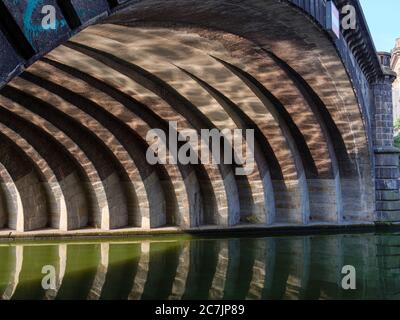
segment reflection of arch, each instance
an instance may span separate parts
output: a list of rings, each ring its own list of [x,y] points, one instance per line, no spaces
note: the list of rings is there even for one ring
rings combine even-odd
[[[116,242],[114,243],[110,243],[109,252],[109,265],[108,265],[106,278],[101,293],[101,299],[107,300],[116,299],[123,300],[127,299],[131,291],[136,272],[137,272],[138,264],[141,254],[141,244],[138,242]]]
[[[189,270],[190,264],[190,243],[186,242],[182,246],[180,251],[179,260],[174,281],[169,299],[172,300],[181,300],[186,290],[186,287]]]
[[[45,299],[48,300],[52,300],[56,299],[61,286],[63,282],[64,276],[66,271],[67,259],[67,244],[60,244],[56,246],[58,253],[58,261],[56,271],[56,286],[54,290],[51,289],[46,291],[45,295]]]
[[[332,235],[259,238],[205,239],[173,241],[161,241],[85,243],[67,243],[56,245],[48,244],[0,245],[0,257],[4,263],[0,264],[0,299],[127,299],[203,299],[207,298],[222,299],[308,299],[313,300],[332,299],[398,298],[398,241],[395,235],[360,234],[356,235]],[[342,290],[343,265],[355,265],[357,272],[357,290]],[[56,270],[56,290],[44,290],[42,286],[42,266],[54,266]]]
[[[12,250],[14,254],[14,265],[11,272],[10,277],[9,283],[7,287],[1,297],[1,299],[6,300],[11,300],[17,288],[19,281],[19,279],[23,264],[23,248],[25,248],[21,245],[17,245],[19,246],[14,246],[13,245]]]
[[[142,242],[141,245],[140,258],[138,264],[137,270],[135,276],[133,280],[132,289],[128,297],[129,300],[138,300],[142,297],[147,279],[149,270],[150,252],[150,242]]]
[[[215,272],[211,286],[209,290],[209,294],[208,299],[221,300],[224,296],[226,279],[228,270],[229,258],[229,251],[228,247],[229,243],[228,241],[221,241],[219,244],[218,258]]]
[[[144,300],[165,300],[169,298],[176,277],[176,273],[179,265],[180,249],[178,242],[174,241],[166,241],[164,242],[152,242],[150,246],[150,257],[148,266],[149,268],[146,282],[141,297]]]
[[[72,205],[75,195],[64,183],[64,175],[59,173],[58,159],[54,159],[19,126],[6,124],[3,131],[11,129],[25,140],[24,151],[31,145],[36,151],[33,163],[42,159],[37,176],[51,180],[52,171],[61,188],[51,188],[44,192],[49,200],[41,215],[54,216],[51,198],[57,198],[56,189],[64,192],[67,225],[63,229],[81,228],[90,225],[105,229],[135,226],[145,229],[173,225],[184,229],[213,224],[232,226],[242,223],[265,224],[355,223],[374,221],[373,186],[367,129],[350,79],[334,45],[327,36],[300,11],[284,2],[251,0],[241,7],[229,2],[209,7],[210,1],[168,1],[151,0],[151,7],[141,3],[130,4],[103,24],[91,26],[53,51],[0,91],[3,113],[30,123],[39,139],[57,138],[50,144],[60,146],[77,171],[73,184],[80,185],[80,209]],[[253,151],[256,159],[256,170],[252,175],[240,177],[233,174],[237,164],[149,165],[146,160],[146,131],[155,128],[168,129],[168,121],[178,121],[177,133],[192,128],[199,134],[201,129],[254,129],[257,143]],[[93,221],[79,222],[84,208],[90,210]],[[207,20],[203,19],[199,12],[207,12]],[[173,146],[167,145],[171,159]],[[37,229],[45,225],[36,224],[30,229]],[[3,188],[3,197],[11,192]],[[300,25],[305,34],[297,31]]]
[[[217,241],[190,241],[190,269],[188,273],[185,293],[182,298],[186,300],[201,299],[208,299],[210,289],[214,281],[214,277],[219,260],[219,251],[224,248]]]
[[[86,300],[93,287],[96,277],[99,265],[101,261],[101,244],[97,243],[68,243],[66,250],[66,262],[65,267],[63,264],[61,270],[65,270],[65,272],[60,286],[58,286],[56,300]]]
[[[87,298],[89,300],[99,300],[102,294],[102,291],[106,280],[109,264],[109,255],[110,247],[109,243],[100,243],[100,260],[94,280],[91,288]]]

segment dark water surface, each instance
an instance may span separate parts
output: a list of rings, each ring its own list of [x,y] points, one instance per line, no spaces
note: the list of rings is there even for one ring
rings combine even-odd
[[[246,238],[187,240],[163,240],[139,241],[131,240],[108,242],[36,243],[22,244],[0,243],[0,299],[372,299],[400,299],[400,234],[355,234],[350,235],[302,236],[261,238]],[[342,289],[342,268],[346,265],[353,265],[357,271],[356,291],[346,291]],[[54,290],[43,290],[42,283],[44,266],[52,266],[56,276]]]

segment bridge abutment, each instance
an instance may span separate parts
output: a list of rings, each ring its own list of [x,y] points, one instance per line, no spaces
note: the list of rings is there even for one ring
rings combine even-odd
[[[390,53],[378,53],[381,62],[384,75],[376,80],[372,87],[373,94],[374,120],[373,126],[374,140],[375,172],[376,196],[376,205],[377,221],[382,222],[400,221],[400,206],[399,177],[399,160],[400,150],[394,147],[394,143],[393,138],[394,134],[393,119],[392,84],[397,75],[390,69]]]

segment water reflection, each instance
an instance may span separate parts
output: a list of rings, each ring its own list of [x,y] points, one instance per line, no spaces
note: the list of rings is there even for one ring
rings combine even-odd
[[[400,234],[380,235],[359,235],[340,235],[275,238],[147,241],[130,241],[50,244],[0,244],[0,299],[205,299],[400,299]],[[342,275],[341,270],[344,265],[353,265],[357,271],[357,291],[346,291],[341,288]],[[54,289],[46,290],[42,289],[42,267],[52,265],[56,272]]]

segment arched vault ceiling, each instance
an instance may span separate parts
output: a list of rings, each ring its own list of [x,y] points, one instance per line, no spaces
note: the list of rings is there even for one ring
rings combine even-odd
[[[108,230],[128,227],[154,228],[168,225],[189,228],[205,225],[233,226],[241,223],[286,224],[335,223],[373,220],[373,185],[369,177],[370,159],[361,112],[349,78],[332,44],[320,30],[300,12],[282,2],[252,0],[244,7],[233,1],[210,7],[208,1],[149,1],[116,15],[106,23],[89,27],[30,67],[0,91],[0,137],[23,162],[24,173],[4,156],[0,157],[1,170],[0,225],[22,231],[39,229],[47,226],[67,230],[91,226]],[[167,164],[151,165],[145,160],[149,144],[145,137],[150,129],[168,130],[168,121],[176,121],[178,133],[193,128],[199,137],[201,129],[255,129],[255,169],[247,176],[235,175],[238,164]],[[167,158],[172,159],[172,147],[167,144]]]

